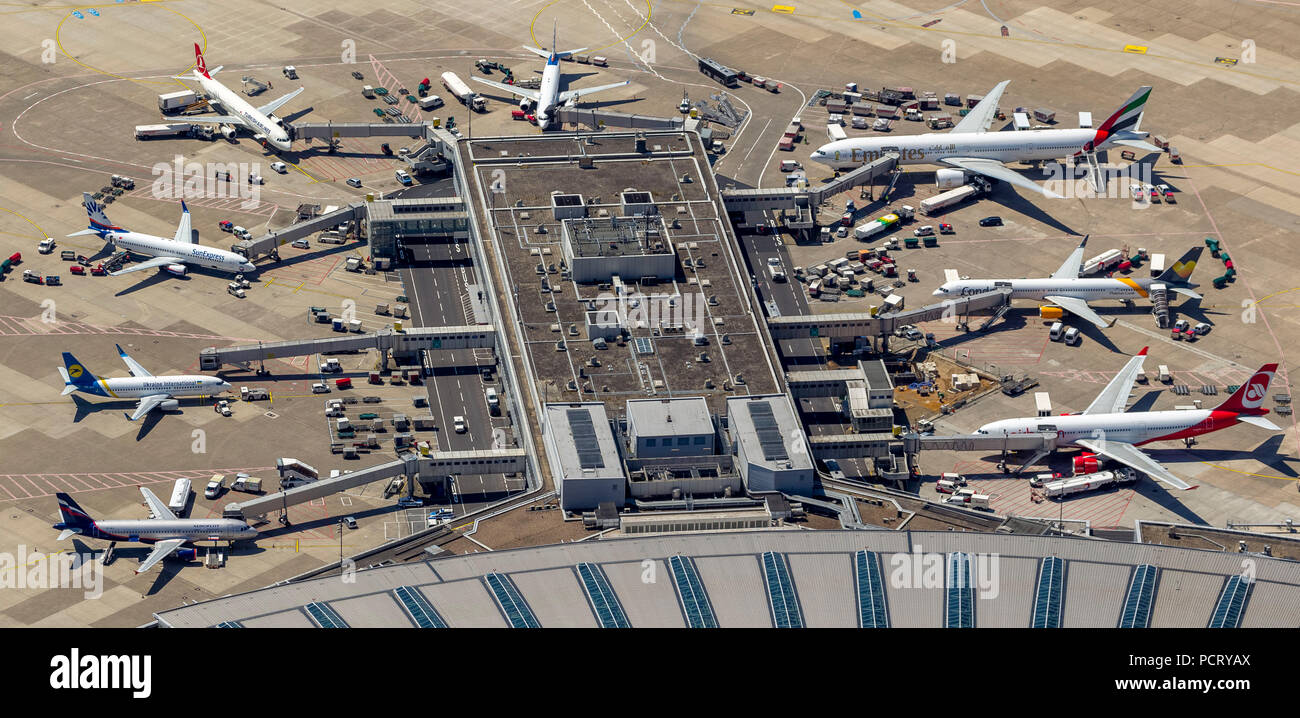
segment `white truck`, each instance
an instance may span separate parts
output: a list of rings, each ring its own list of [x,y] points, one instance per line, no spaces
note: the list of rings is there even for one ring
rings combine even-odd
[[[1092,491],[1111,486],[1131,483],[1137,480],[1137,473],[1130,468],[1124,467],[1118,469],[1086,474],[1044,483],[1042,489],[1043,493],[1046,497],[1051,498]]]
[[[174,123],[170,124],[142,125],[135,127],[135,138],[138,140],[180,136],[188,133],[191,127],[189,123]]]
[[[430,110],[435,109],[444,105],[442,98],[436,95],[430,95],[420,99],[418,104],[421,110]]]
[[[160,110],[164,113],[170,113],[184,108],[196,102],[198,100],[196,93],[191,90],[184,90],[165,94],[158,95],[158,105]]]
[[[251,477],[245,473],[238,473],[234,481],[231,485],[230,490],[258,494],[262,493],[262,479]]]
[[[1123,260],[1123,253],[1118,249],[1110,249],[1085,261],[1083,265],[1081,275],[1087,275],[1107,271],[1116,266]]]
[[[829,141],[833,142],[847,139],[847,134],[841,124],[832,122],[827,124],[827,136]]]
[[[205,488],[204,494],[205,498],[210,500],[218,498],[224,488],[224,483],[225,477],[221,474],[216,474],[210,479]]]
[[[981,178],[974,178],[971,183],[923,200],[919,203],[919,210],[922,215],[930,216],[942,210],[978,196],[987,191],[989,187],[988,183]]]
[[[990,505],[991,495],[976,493],[973,489],[967,488],[960,488],[946,499],[945,503],[959,504],[967,508],[991,512],[992,510]]]
[[[440,76],[444,86],[454,97],[468,108],[477,112],[483,112],[486,108],[486,100],[470,89],[454,72],[447,71]]]

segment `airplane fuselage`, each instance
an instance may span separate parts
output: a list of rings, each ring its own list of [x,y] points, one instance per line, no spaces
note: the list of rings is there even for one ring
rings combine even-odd
[[[959,297],[991,291],[1004,287],[1011,287],[1013,299],[1027,299],[1042,300],[1047,296],[1065,296],[1074,297],[1088,301],[1104,299],[1129,300],[1148,297],[1152,279],[1142,278],[1115,277],[1111,278],[1058,278],[982,280],[974,279],[948,282],[933,292],[934,297]]]
[[[170,376],[100,378],[91,384],[77,389],[82,392],[98,396],[118,398],[139,398],[164,394],[175,397],[202,396],[212,396],[230,388],[228,383],[217,377],[202,375],[174,375]]]
[[[251,539],[257,536],[257,530],[237,519],[167,519],[145,520],[122,519],[95,521],[89,529],[83,529],[79,535],[86,538],[151,544],[160,541],[172,539],[183,539],[187,542],[209,540],[232,540]]]
[[[887,151],[899,152],[901,164],[941,164],[945,157],[989,159],[1004,163],[1061,159],[1073,155],[1095,138],[1097,130],[1078,128],[1003,132],[969,133],[929,133],[918,135],[891,137],[866,137],[845,139],[822,145],[810,158],[835,169],[851,168],[878,159]]]
[[[217,103],[230,114],[238,117],[243,121],[246,128],[255,133],[265,135],[268,143],[280,150],[287,151],[291,148],[291,142],[287,132],[278,121],[259,111],[238,94],[213,78],[205,77],[196,71],[194,77],[210,100]]]
[[[160,237],[127,230],[110,230],[101,232],[102,237],[113,244],[117,249],[153,257],[174,257],[199,266],[232,273],[251,272],[256,270],[255,265],[251,264],[246,257],[233,252],[187,242],[180,242]]]
[[[543,70],[542,79],[538,94],[539,98],[535,114],[539,129],[546,130],[552,122],[555,112],[558,108],[558,98],[560,90],[561,73],[558,56],[552,54],[548,59]]]
[[[1176,440],[1208,433],[1238,424],[1238,413],[1234,411],[1197,409],[1141,412],[1090,414],[1014,418],[991,422],[978,428],[975,433],[996,435],[1056,432],[1061,442],[1071,444],[1080,439],[1105,440],[1140,445],[1155,441]]]

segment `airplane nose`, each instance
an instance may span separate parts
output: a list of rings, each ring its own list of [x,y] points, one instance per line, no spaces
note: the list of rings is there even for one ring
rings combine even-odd
[[[945,294],[946,293],[943,289],[939,288],[941,289],[937,289],[932,292],[932,296],[941,296]]]

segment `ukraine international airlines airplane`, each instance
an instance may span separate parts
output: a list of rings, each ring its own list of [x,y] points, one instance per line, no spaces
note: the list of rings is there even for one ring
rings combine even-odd
[[[811,155],[810,159],[837,169],[851,168],[879,158],[887,151],[899,152],[901,164],[943,165],[1005,181],[1013,185],[1055,197],[1059,195],[1007,168],[1004,163],[1060,159],[1120,145],[1155,151],[1160,149],[1144,141],[1148,133],[1139,130],[1145,104],[1152,88],[1143,86],[1098,128],[1058,129],[1011,132],[988,132],[989,127],[996,116],[998,102],[1009,81],[1002,81],[949,132],[885,138],[865,137],[835,141],[822,146]]]
[[[271,116],[273,112],[303,91],[302,87],[256,109],[238,94],[212,78],[223,66],[208,71],[200,46],[195,43],[196,66],[191,76],[178,76],[173,79],[196,81],[208,97],[230,114],[217,116],[186,117],[185,121],[193,123],[228,124],[242,126],[254,133],[265,136],[268,143],[280,150],[287,151],[291,146],[291,141],[286,130],[278,119]]]
[[[258,531],[237,519],[180,519],[148,489],[140,487],[141,492],[149,506],[154,518],[143,520],[94,520],[67,493],[56,493],[62,521],[51,526],[61,532],[57,540],[64,540],[74,535],[103,540],[137,542],[154,545],[153,550],[134,572],[138,574],[148,570],[165,557],[174,553],[187,560],[195,559],[195,549],[180,549],[184,544],[202,540],[239,540],[256,538]]]
[[[136,398],[140,400],[134,413],[127,417],[132,421],[137,420],[155,408],[170,411],[176,410],[180,404],[174,397],[214,395],[231,388],[229,384],[220,378],[203,375],[184,375],[154,376],[123,351],[119,345],[115,345],[120,357],[127,366],[131,377],[125,378],[104,378],[93,375],[69,352],[61,353],[66,367],[58,368],[65,384],[62,394],[67,395],[77,391],[103,397],[124,398]]]
[[[561,79],[559,60],[587,49],[583,48],[556,52],[558,32],[553,28],[553,41],[550,52],[530,46],[522,46],[527,50],[546,59],[540,90],[526,89],[477,77],[471,78],[479,82],[521,97],[520,107],[526,111],[532,104],[536,106],[535,116],[540,129],[544,130],[549,127],[556,109],[561,105],[570,105],[582,96],[626,85],[630,82],[626,81],[582,89],[563,91],[559,90]]]
[[[192,226],[190,213],[182,200],[182,216],[173,239],[169,240],[161,237],[130,231],[115,225],[108,219],[101,205],[88,193],[83,192],[83,202],[89,217],[89,228],[67,236],[96,235],[118,249],[151,256],[154,258],[111,273],[112,276],[154,268],[164,268],[169,272],[178,276],[185,276],[187,263],[233,273],[255,272],[257,267],[241,254],[200,245],[192,240]]]
[[[1187,281],[1195,267],[1203,247],[1193,247],[1168,269],[1156,278],[1131,278],[1127,277],[1095,278],[1080,277],[1082,259],[1088,237],[1086,235],[1063,265],[1047,279],[959,279],[955,270],[946,270],[947,281],[933,292],[933,296],[952,297],[987,292],[1003,287],[1011,287],[1013,299],[1020,298],[1047,301],[1104,329],[1112,326],[1115,320],[1106,321],[1089,307],[1089,301],[1104,299],[1129,300],[1148,297],[1152,284],[1163,284],[1171,291],[1196,299],[1202,297],[1190,288],[1196,286]],[[1045,306],[1039,310],[1043,318],[1056,318],[1061,311],[1052,312],[1050,306]]]
[[[1261,406],[1278,365],[1274,363],[1264,365],[1226,401],[1212,409],[1133,412],[1123,411],[1148,350],[1145,346],[1104,389],[1083,412],[1071,415],[1006,419],[986,424],[977,429],[978,434],[1003,435],[1025,433],[1056,432],[1062,443],[1075,445],[1145,473],[1178,489],[1194,489],[1136,447],[1152,442],[1184,439],[1226,428],[1242,422],[1274,431],[1282,430],[1263,416],[1269,412]],[[1025,463],[1032,463],[1042,456],[1037,456]]]

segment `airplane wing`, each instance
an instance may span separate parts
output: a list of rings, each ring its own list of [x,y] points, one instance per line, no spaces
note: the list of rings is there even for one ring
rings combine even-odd
[[[193,243],[192,234],[192,225],[190,212],[182,199],[182,215],[173,240],[177,242]]]
[[[167,505],[148,489],[141,485],[140,490],[155,520],[172,520],[177,518]]]
[[[109,276],[116,276],[133,272],[162,267],[172,264],[185,264],[186,260],[175,257],[156,257],[120,270],[109,273]]]
[[[1068,278],[1074,279],[1079,277],[1081,270],[1082,260],[1085,247],[1089,235],[1085,235],[1083,239],[1059,269],[1050,276],[1054,279]]]
[[[1011,170],[1001,163],[995,160],[983,158],[947,157],[938,161],[963,169],[1006,182],[1019,187],[1041,193],[1050,198],[1064,198],[1057,194]]]
[[[152,373],[147,370],[135,360],[125,353],[119,345],[115,345],[120,357],[128,367],[130,372],[133,377],[153,377]]]
[[[1044,300],[1059,306],[1073,314],[1092,323],[1102,329],[1109,329],[1116,320],[1108,321],[1091,309],[1085,300],[1077,297],[1061,296],[1045,296]]]
[[[1099,455],[1103,456],[1140,471],[1177,489],[1186,490],[1195,488],[1171,473],[1158,462],[1132,444],[1110,440],[1079,439],[1073,442]]]
[[[152,551],[135,571],[136,575],[147,571],[164,558],[173,553],[174,551],[185,543],[186,539],[169,539],[156,542]]]
[[[1083,414],[1102,414],[1123,412],[1137,375],[1142,371],[1143,363],[1148,352],[1145,346],[1139,353],[1131,358],[1125,366],[1107,385],[1087,408],[1083,412]]]
[[[949,133],[980,133],[987,132],[992,122],[996,117],[998,103],[1009,81],[1003,81],[996,86],[955,126],[951,129]]]
[[[563,103],[581,98],[586,95],[623,86],[630,84],[629,79],[621,82],[604,85],[565,91],[560,93],[557,98],[558,102]]]
[[[147,414],[161,403],[171,397],[167,394],[156,394],[147,396],[140,399],[136,409],[128,418],[132,421],[136,421]]]
[[[507,92],[536,102],[540,101],[540,96],[539,91],[522,88],[477,77],[472,77],[473,80]]]
[[[197,117],[186,117],[184,122],[193,123],[222,124],[229,124],[243,126],[245,125],[244,120],[238,116],[228,115],[208,115]]]
[[[268,116],[292,99],[305,90],[305,87],[301,87],[296,90],[257,108],[260,113]]]

